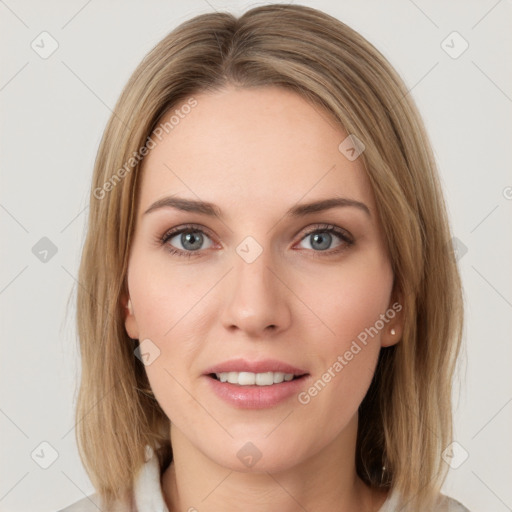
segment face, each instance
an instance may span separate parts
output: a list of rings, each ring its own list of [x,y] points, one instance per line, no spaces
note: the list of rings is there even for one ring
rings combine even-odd
[[[361,157],[351,161],[337,148],[347,135],[325,112],[293,93],[274,86],[252,89],[226,89],[221,92],[197,94],[193,108],[174,107],[164,122],[174,115],[173,128],[158,141],[145,159],[127,279],[129,293],[125,323],[129,337],[140,340],[145,359],[145,367],[154,395],[181,438],[210,460],[234,470],[247,471],[252,467],[246,455],[260,457],[255,469],[275,471],[297,464],[326,449],[357,424],[357,410],[371,382],[380,349],[399,340],[401,327],[392,291],[393,276],[372,192]],[[175,110],[182,112],[177,124]]]

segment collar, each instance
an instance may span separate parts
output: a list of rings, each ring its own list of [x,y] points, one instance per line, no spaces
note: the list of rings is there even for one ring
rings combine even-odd
[[[153,449],[148,445],[145,446],[145,456],[146,460],[137,477],[134,486],[134,497],[137,511],[152,512],[169,512],[164,500],[161,484],[161,471],[158,458]]]

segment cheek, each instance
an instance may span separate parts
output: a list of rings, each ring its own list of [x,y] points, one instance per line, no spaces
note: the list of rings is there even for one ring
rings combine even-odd
[[[203,337],[203,333],[207,327],[201,316],[201,305],[204,309],[206,301],[201,300],[215,281],[206,277],[200,280],[194,279],[194,274],[190,271],[181,271],[171,265],[161,255],[152,259],[135,250],[132,255],[128,277],[128,284],[138,327],[142,354],[147,351],[150,355],[149,364],[145,362],[145,370],[152,390],[158,402],[171,421],[189,413],[197,407],[197,403],[185,389],[189,388],[188,380],[199,348],[197,340]],[[198,413],[197,418],[202,418]]]
[[[315,355],[317,359],[315,378],[300,402],[311,408],[312,417],[331,416],[336,409],[337,420],[332,423],[333,433],[355,414],[372,380],[380,350],[380,337],[387,324],[382,318],[389,319],[386,315],[392,290],[392,272],[387,260],[375,256],[375,259],[365,259],[340,268],[335,272],[331,270],[323,275],[317,274],[304,284],[303,291],[310,290],[307,300],[318,314],[323,324],[322,335],[309,336],[309,340],[315,340]]]
[[[174,331],[178,329],[181,322],[188,320],[188,314],[201,299],[211,286],[207,277],[198,278],[191,269],[172,265],[163,250],[149,256],[136,249],[132,256],[128,278],[128,285],[141,337],[155,338],[164,341],[170,339]]]
[[[391,295],[393,279],[391,268],[387,260],[376,254],[360,260],[356,257],[335,269],[330,268],[309,276],[301,285],[301,295],[324,325],[323,336],[317,338],[321,345],[337,352],[347,346],[362,333],[361,338],[364,338],[364,333],[373,326],[388,309]],[[383,322],[379,322],[379,335],[371,336],[378,341]]]

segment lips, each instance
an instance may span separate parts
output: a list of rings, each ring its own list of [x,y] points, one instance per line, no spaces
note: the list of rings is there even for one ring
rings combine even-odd
[[[276,407],[283,403],[293,404],[290,401],[297,397],[307,387],[311,377],[308,375],[297,377],[292,380],[270,385],[247,385],[233,384],[229,382],[222,382],[208,375],[203,377],[208,387],[213,394],[231,407],[238,409],[246,409],[261,410]]]
[[[257,361],[250,361],[240,358],[236,359],[233,359],[220,363],[209,368],[203,373],[206,375],[217,374],[231,372],[247,372],[256,374],[261,373],[273,372],[276,373],[291,374],[298,377],[309,373],[305,370],[294,366],[279,360],[268,359]]]
[[[257,361],[250,361],[239,358],[223,362],[209,368],[205,371],[204,376],[209,387],[216,395],[231,406],[243,409],[264,409],[273,407],[296,396],[307,383],[311,375],[305,370],[281,361],[269,359]]]

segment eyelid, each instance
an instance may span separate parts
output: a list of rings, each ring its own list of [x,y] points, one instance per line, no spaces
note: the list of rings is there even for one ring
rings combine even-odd
[[[354,237],[345,229],[333,224],[322,223],[315,224],[309,229],[303,234],[300,240],[301,241],[306,237],[314,233],[319,232],[331,232],[338,236],[348,243],[354,243]]]
[[[161,241],[166,241],[170,238],[177,235],[187,231],[194,232],[200,232],[207,235],[212,239],[212,233],[209,229],[202,225],[196,224],[185,224],[183,225],[174,227],[168,230],[160,237]]]

